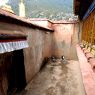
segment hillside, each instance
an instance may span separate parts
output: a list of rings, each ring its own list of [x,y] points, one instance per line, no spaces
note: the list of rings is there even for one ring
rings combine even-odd
[[[71,15],[72,17],[73,9],[73,0],[26,0],[24,1],[26,8],[26,15],[27,17],[36,18],[47,18],[52,19],[56,20],[55,19],[59,20],[70,17]],[[18,7],[19,3],[19,0],[9,0],[8,4],[11,5],[15,13],[18,15],[19,11],[19,8],[18,10],[19,6]]]

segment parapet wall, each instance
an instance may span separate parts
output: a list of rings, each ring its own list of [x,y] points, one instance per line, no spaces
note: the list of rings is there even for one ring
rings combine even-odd
[[[40,25],[40,20],[38,24],[36,22],[35,24],[28,20],[23,18],[21,18],[13,14],[5,12],[2,10],[0,10],[0,31],[4,31],[8,30],[11,33],[17,32],[15,31],[21,32],[27,35],[27,39],[29,46],[29,47],[22,50],[15,50],[14,52],[7,53],[7,55],[2,56],[2,54],[0,55],[3,60],[4,61],[0,60],[2,70],[0,69],[1,73],[0,82],[0,92],[2,89],[6,89],[1,92],[0,93],[5,93],[4,95],[6,95],[10,83],[7,81],[13,81],[19,79],[19,77],[21,77],[20,81],[18,81],[18,85],[22,82],[27,83],[31,81],[34,75],[36,75],[39,71],[42,65],[43,61],[45,57],[50,57],[52,56],[61,57],[63,54],[67,59],[72,60],[76,60],[77,58],[76,51],[75,47],[78,42],[79,28],[79,27],[78,23],[65,23],[61,22],[55,23],[51,22],[47,23],[45,20],[45,26],[43,26],[44,22],[41,22],[42,25]],[[10,78],[8,78],[8,71],[9,71]],[[4,67],[2,67],[3,66],[2,63],[4,62]],[[16,74],[17,77],[15,77],[15,73],[16,70]],[[5,56],[6,56],[6,58],[2,58]],[[7,68],[7,66],[9,66],[8,70]],[[23,86],[23,83],[20,85]],[[7,65],[7,63],[9,64],[11,65]],[[5,82],[3,82],[4,80],[5,78]],[[13,70],[14,72],[14,74],[13,75]],[[3,71],[4,68],[5,71]],[[11,72],[12,74],[12,75],[10,74]],[[20,76],[21,74],[23,76]],[[23,75],[22,73],[23,70]],[[13,76],[14,76],[14,77],[10,77]],[[7,87],[2,87],[5,86]],[[11,53],[11,55],[9,54]],[[21,69],[22,67],[22,71]],[[25,79],[26,77],[26,81]],[[24,85],[25,87],[25,84]],[[1,95],[3,94],[0,94]]]
[[[68,23],[70,24],[63,24],[65,23],[61,24],[60,23],[58,24],[53,24],[54,33],[53,34],[53,55],[55,55],[59,57],[63,55],[68,59],[72,60],[72,59],[76,60],[77,58],[75,46],[78,42],[78,34],[79,30],[78,32],[79,28],[78,30],[78,24],[75,23],[73,24]]]
[[[63,55],[68,59],[71,60],[77,60],[76,50],[75,47],[78,42],[78,25],[77,23],[71,24],[70,23],[68,24],[61,23],[57,24],[52,24],[52,27],[53,31],[48,29],[37,27],[37,26],[35,27],[31,25],[31,28],[30,26],[20,25],[9,23],[4,22],[0,22],[2,27],[0,29],[7,30],[11,31],[9,32],[15,31],[19,31],[25,33],[27,35],[27,39],[29,46],[28,48],[23,49],[24,59],[25,73],[26,83],[30,82],[34,76],[40,69],[42,65],[44,58],[53,56],[60,57]],[[8,87],[7,75],[4,75],[6,76],[1,76],[6,78],[6,84],[5,83],[5,82],[1,85],[6,85],[6,86],[5,92],[7,91]],[[20,66],[21,62],[18,60],[21,60],[17,57],[16,59],[18,64],[18,68]],[[20,51],[16,53],[20,56]],[[6,69],[6,66],[8,65],[5,65],[4,69]],[[14,64],[15,60],[13,59],[14,60],[12,64]],[[3,63],[6,64],[7,64],[7,62]],[[3,75],[3,71],[2,70],[2,75]],[[11,62],[10,60],[9,65]],[[7,69],[6,72],[4,73],[7,73]],[[10,58],[11,60],[11,55]],[[2,80],[3,82],[3,77]]]
[[[27,38],[29,46],[29,48],[24,49],[25,65],[26,74],[26,78],[27,82],[31,80],[34,75],[39,71],[45,57],[50,57],[52,54],[52,46],[51,48],[52,44],[52,35],[53,33],[48,31],[36,29],[28,29],[27,34],[28,34],[28,38]]]
[[[53,24],[52,27],[54,31],[55,32],[52,32],[44,30],[40,30],[36,28],[37,29],[27,29],[28,39],[27,39],[29,44],[29,48],[24,49],[25,62],[26,74],[27,81],[31,80],[32,79],[32,75],[33,77],[39,70],[45,57],[50,57],[52,56],[61,57],[63,54],[67,59],[72,60],[77,60],[77,56],[75,47],[78,42],[78,34],[79,30],[78,23],[69,24],[71,23],[67,24]]]

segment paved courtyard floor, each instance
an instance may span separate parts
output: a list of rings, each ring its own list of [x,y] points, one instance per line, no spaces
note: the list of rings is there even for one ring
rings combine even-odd
[[[58,60],[55,62],[49,61],[46,65],[34,78],[21,93],[17,94],[18,95],[85,95],[85,93],[82,80],[79,66],[79,62],[78,61],[74,61],[72,60],[64,63],[63,61],[59,60]]]

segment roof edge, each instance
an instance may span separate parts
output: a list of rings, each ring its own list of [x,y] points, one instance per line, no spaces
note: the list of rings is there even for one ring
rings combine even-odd
[[[53,30],[52,28],[48,28],[44,27],[34,24],[30,21],[29,20],[18,16],[12,13],[6,11],[2,9],[0,9],[0,15],[8,18],[11,18],[18,21],[25,23],[30,26],[31,25],[35,26],[36,27],[45,29],[50,31],[54,31]]]

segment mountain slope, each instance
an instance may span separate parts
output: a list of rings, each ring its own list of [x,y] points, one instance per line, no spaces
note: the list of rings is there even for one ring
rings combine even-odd
[[[67,16],[68,18],[67,13],[68,15],[68,12],[70,17],[73,12],[73,0],[26,0],[24,1],[26,8],[26,15],[27,17],[38,18],[45,18],[54,19],[58,19],[58,20],[62,19]],[[19,0],[9,0],[8,4],[11,5],[15,13],[18,15],[19,11],[19,5],[18,7],[19,3]]]

